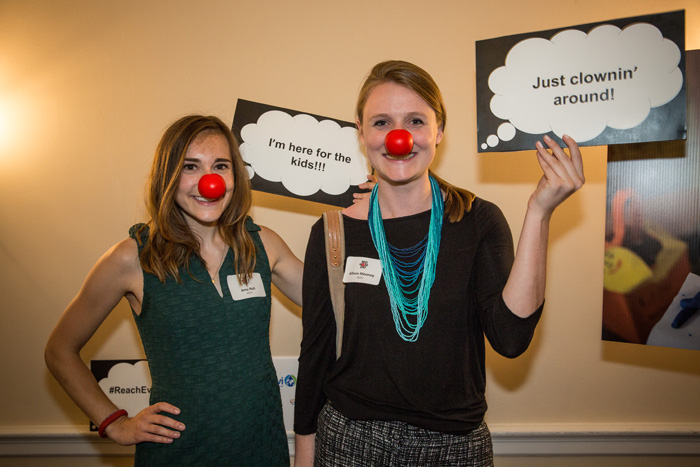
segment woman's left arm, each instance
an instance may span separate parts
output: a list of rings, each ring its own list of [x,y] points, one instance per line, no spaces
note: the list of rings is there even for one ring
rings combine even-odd
[[[302,294],[301,290],[303,273],[303,263],[298,259],[280,236],[275,232],[265,227],[261,226],[260,236],[263,242],[270,264],[272,275],[272,282],[279,290],[297,305],[301,306],[302,302]]]
[[[582,187],[585,181],[581,154],[577,143],[566,134],[563,139],[569,150],[569,155],[555,142],[547,136],[543,138],[550,151],[538,140],[536,154],[543,173],[535,191],[530,197],[512,268],[503,292],[504,302],[514,314],[523,318],[530,316],[544,302],[547,251],[550,219],[556,207],[576,191]]]

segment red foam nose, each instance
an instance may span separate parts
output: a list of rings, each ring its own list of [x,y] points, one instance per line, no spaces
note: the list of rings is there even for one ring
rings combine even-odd
[[[408,154],[412,151],[413,145],[413,139],[411,134],[409,131],[402,129],[391,130],[386,136],[385,141],[385,147],[390,154],[394,156],[403,156]]]
[[[210,199],[217,199],[223,196],[226,190],[226,185],[223,177],[217,174],[206,174],[199,179],[198,186],[199,193],[204,197]]]

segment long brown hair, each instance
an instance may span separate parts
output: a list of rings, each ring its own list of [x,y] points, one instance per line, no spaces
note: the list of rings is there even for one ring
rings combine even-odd
[[[435,111],[438,127],[444,131],[446,123],[446,111],[443,99],[439,88],[431,76],[423,69],[409,62],[392,60],[379,63],[373,67],[366,79],[359,93],[356,105],[356,118],[362,125],[364,108],[369,95],[378,85],[389,82],[403,86],[414,91]],[[434,177],[445,194],[445,200],[444,209],[450,222],[459,222],[465,213],[470,211],[475,195],[467,190],[455,186],[443,180],[430,171],[430,175]]]
[[[245,224],[252,202],[250,181],[235,138],[231,131],[219,118],[211,116],[191,115],[177,120],[166,130],[157,147],[150,175],[146,202],[150,220],[135,236],[140,241],[142,231],[148,227],[148,241],[141,250],[140,259],[144,271],[153,274],[163,281],[170,277],[181,283],[179,268],[184,266],[189,273],[192,254],[200,255],[199,239],[189,227],[175,200],[185,156],[191,144],[199,135],[208,133],[222,135],[227,140],[232,160],[234,183],[233,196],[218,221],[217,227],[225,243],[231,247],[234,253],[234,266],[240,282],[247,283],[255,267],[255,246]]]

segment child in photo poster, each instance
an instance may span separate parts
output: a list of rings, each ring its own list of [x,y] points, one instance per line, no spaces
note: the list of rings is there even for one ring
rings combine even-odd
[[[289,457],[279,389],[269,347],[269,332],[272,282],[295,303],[301,304],[302,264],[274,231],[255,224],[249,216],[251,193],[247,172],[230,129],[219,118],[191,115],[178,120],[167,129],[157,148],[151,172],[147,203],[150,221],[131,227],[128,238],[114,245],[93,267],[76,297],[65,310],[48,341],[44,357],[50,370],[71,398],[99,428],[99,434],[123,445],[136,444],[135,465],[209,465],[289,466]],[[151,405],[137,414],[127,414],[108,399],[80,357],[79,352],[123,296],[129,301],[143,343],[152,377]],[[203,176],[215,178],[221,191],[209,193],[198,183]]]
[[[461,465],[486,466],[493,464],[492,442],[485,422],[485,335],[496,352],[512,358],[527,350],[543,308],[549,224],[555,208],[584,184],[583,163],[577,143],[565,135],[569,155],[550,138],[537,143],[536,156],[544,174],[529,200],[517,251],[513,251],[512,234],[499,207],[440,179],[429,169],[445,130],[446,112],[439,89],[428,72],[408,62],[390,61],[375,65],[360,91],[356,111],[360,139],[378,180],[371,197],[344,210],[346,264],[345,317],[340,357],[336,359],[336,326],[330,295],[321,220],[313,226],[306,252],[303,287],[303,336],[295,406],[296,466],[351,466],[384,465],[398,466]],[[348,280],[347,271],[356,264],[381,271],[381,280],[375,283]],[[408,151],[397,153],[388,147],[392,130],[408,130],[413,140]]]

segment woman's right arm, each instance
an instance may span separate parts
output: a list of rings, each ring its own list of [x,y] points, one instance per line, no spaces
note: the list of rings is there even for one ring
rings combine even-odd
[[[100,258],[88,275],[79,292],[67,307],[49,338],[45,351],[45,359],[47,366],[58,382],[73,400],[94,423],[98,424],[118,409],[104,393],[80,356],[81,349],[123,297],[129,298],[132,303],[141,303],[143,291],[143,278],[138,258],[138,250],[135,240],[127,239],[114,246]],[[119,444],[128,445],[144,441],[168,443],[180,435],[178,430],[184,429],[184,425],[158,412],[179,413],[177,407],[161,402],[145,409],[132,417],[121,417],[109,425],[105,433]]]

